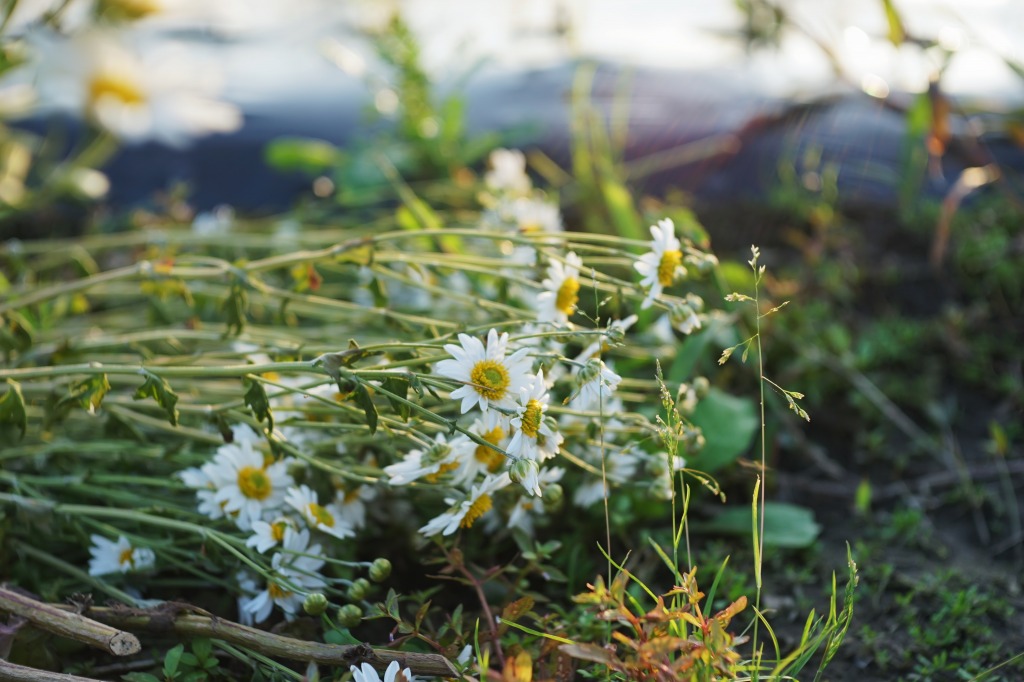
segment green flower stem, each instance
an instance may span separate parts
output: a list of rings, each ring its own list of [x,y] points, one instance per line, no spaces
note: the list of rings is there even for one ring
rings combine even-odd
[[[250,374],[260,374],[268,372],[285,373],[307,373],[318,374],[323,373],[313,365],[313,361],[290,361],[258,364],[240,364],[220,366],[166,365],[155,366],[147,365],[112,364],[108,365],[96,362],[28,368],[0,369],[0,380],[8,378],[18,380],[44,378],[72,375],[134,375],[143,376],[148,373],[164,378],[211,378],[240,377]]]

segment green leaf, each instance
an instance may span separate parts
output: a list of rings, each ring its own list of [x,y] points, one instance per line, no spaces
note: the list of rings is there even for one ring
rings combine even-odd
[[[236,335],[241,333],[246,325],[249,305],[248,296],[243,284],[237,281],[231,284],[230,292],[222,305],[222,309],[225,315],[227,324],[226,335],[231,336],[233,330]]]
[[[899,47],[904,41],[906,37],[906,32],[903,21],[892,0],[881,0],[888,25],[888,39],[894,46]]]
[[[645,240],[645,235],[642,225],[634,204],[631,193],[620,182],[613,180],[604,180],[601,185],[601,190],[617,235],[626,239]]]
[[[274,427],[274,423],[271,408],[267,394],[262,382],[255,378],[248,377],[243,377],[243,383],[246,389],[244,396],[245,403],[252,411],[255,417],[261,422],[266,421],[268,430],[272,431]]]
[[[389,392],[394,394],[400,398],[407,398],[410,385],[409,379],[401,377],[388,377],[382,384],[382,388]],[[403,421],[407,421],[410,415],[410,407],[408,403],[396,399],[389,395],[387,397],[392,407],[401,417]]]
[[[168,419],[172,426],[178,426],[178,412],[176,408],[178,397],[166,380],[145,370],[145,383],[132,395],[135,400],[151,397],[166,411]]]
[[[12,311],[0,316],[0,350],[23,352],[29,349],[32,344],[32,326],[21,314]]]
[[[353,398],[358,406],[362,408],[366,418],[366,422],[372,435],[376,432],[378,424],[378,413],[366,386],[363,382],[358,382],[355,387],[353,393]]]
[[[192,641],[191,646],[192,651],[200,661],[211,657],[213,649],[211,640],[208,638],[197,638]]]
[[[341,153],[335,145],[320,139],[300,137],[281,137],[270,142],[265,149],[265,159],[269,165],[279,170],[288,171],[299,171],[314,175],[321,173],[337,165],[341,159]]]
[[[793,548],[804,548],[812,545],[820,533],[821,527],[815,520],[811,510],[791,504],[776,502],[766,502],[764,510],[764,532],[763,539],[766,546]],[[750,536],[753,519],[752,510],[748,507],[729,507],[718,514],[711,521],[699,523],[700,531],[723,533],[744,536]]]
[[[148,673],[134,672],[122,675],[121,678],[124,682],[161,682],[160,678]]]
[[[338,628],[329,630],[324,633],[324,639],[326,643],[337,645],[357,645],[362,643],[353,636],[347,628]]]
[[[705,446],[699,453],[688,459],[687,465],[704,472],[712,473],[733,462],[749,448],[760,423],[754,400],[747,398],[733,396],[713,387],[706,397],[699,402],[691,418],[692,423],[701,429],[706,440]]]
[[[164,661],[163,670],[165,678],[174,678],[177,672],[180,659],[184,651],[184,645],[180,644],[167,651]]]
[[[74,402],[93,414],[100,406],[103,399],[110,389],[110,385],[106,373],[88,377],[71,385],[69,395],[62,399],[61,403]]]
[[[0,425],[7,424],[13,424],[20,430],[19,440],[23,438],[27,430],[27,414],[24,400],[19,383],[9,378],[5,380],[9,388],[0,398]]]

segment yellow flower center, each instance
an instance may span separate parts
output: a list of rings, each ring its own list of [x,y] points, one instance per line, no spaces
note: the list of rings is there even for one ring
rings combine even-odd
[[[578,293],[580,285],[577,279],[570,277],[565,279],[559,288],[556,295],[555,306],[558,310],[567,315],[572,314],[578,301]]]
[[[495,472],[502,466],[504,459],[501,453],[484,445],[478,445],[475,450],[475,456],[476,460],[486,465],[489,472]],[[505,436],[505,431],[501,426],[497,426],[489,432],[481,435],[482,439],[491,444],[497,446]]]
[[[470,373],[470,379],[474,388],[480,395],[489,400],[501,400],[505,395],[510,383],[510,379],[507,369],[498,361],[487,359],[476,363]]]
[[[248,466],[239,470],[237,478],[238,487],[245,497],[261,501],[267,499],[272,492],[272,484],[264,469]]]
[[[680,250],[664,251],[658,266],[657,273],[659,283],[664,287],[670,286],[674,281],[676,269],[682,265],[682,254]]]
[[[530,399],[527,404],[524,412],[521,418],[521,429],[528,437],[536,439],[541,425],[543,414],[543,403],[535,399]]]
[[[284,538],[285,531],[289,525],[286,521],[282,520],[271,524],[271,536],[275,541],[282,542]]]
[[[350,504],[358,499],[361,488],[361,486],[357,486],[353,488],[345,490],[343,494],[343,504]]]
[[[332,514],[327,509],[320,505],[315,503],[309,503],[307,506],[307,512],[311,518],[315,520],[318,525],[322,525],[332,529],[335,524],[335,520]]]
[[[477,498],[472,504],[460,523],[460,528],[470,528],[476,520],[492,508],[493,502],[490,495],[484,494]]]
[[[276,600],[286,598],[292,594],[291,592],[283,588],[276,583],[270,582],[267,589],[271,598]]]
[[[146,102],[145,95],[137,85],[129,79],[117,74],[107,73],[99,73],[89,83],[89,102],[94,107],[101,99],[111,97],[127,105],[140,105]]]
[[[436,483],[445,474],[459,467],[457,462],[443,463],[437,472],[424,476],[425,480],[430,483]]]
[[[542,231],[542,227],[540,221],[529,220],[531,221],[525,221],[521,223],[519,228],[521,233],[528,234],[540,232]]]
[[[130,564],[133,569],[135,565],[133,554],[134,552],[133,548],[130,547],[121,551],[118,558],[119,565]]]
[[[163,3],[152,0],[105,0],[100,4],[101,12],[105,13],[109,12],[118,18],[133,20],[143,18],[147,16],[159,13],[164,9]]]

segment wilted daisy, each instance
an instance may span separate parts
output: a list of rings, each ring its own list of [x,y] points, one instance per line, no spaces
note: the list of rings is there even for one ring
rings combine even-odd
[[[384,471],[389,477],[389,484],[394,485],[404,485],[423,477],[429,482],[436,482],[443,474],[459,469],[458,454],[453,445],[448,443],[444,434],[440,433],[435,436],[435,441],[427,448],[413,450],[406,454],[402,461],[385,467]],[[467,440],[464,436],[457,436],[461,438]]]
[[[490,169],[485,173],[484,180],[487,186],[494,190],[519,194],[524,194],[529,192],[531,188],[531,181],[526,172],[526,160],[522,151],[499,148],[492,151],[489,156],[488,162]]]
[[[633,265],[642,278],[640,284],[647,292],[641,306],[644,309],[648,308],[656,298],[660,296],[664,288],[670,286],[674,281],[677,274],[685,274],[680,241],[674,236],[674,222],[670,219],[664,219],[649,228],[652,236],[651,251],[642,255]]]
[[[415,682],[415,678],[412,674],[410,668],[400,669],[399,661],[392,661],[385,671],[383,680],[381,679],[376,670],[367,663],[363,662],[360,667],[352,666],[350,668],[354,682]]]
[[[538,440],[543,437],[553,438],[555,433],[544,418],[550,399],[544,380],[544,372],[540,370],[529,386],[521,390],[519,403],[515,407],[515,415],[510,422],[515,431],[507,450],[508,454],[515,458],[525,458],[539,460]]]
[[[96,534],[89,536],[93,544],[90,548],[89,575],[98,576],[114,573],[124,573],[144,570],[152,567],[155,562],[155,553],[149,548],[133,547],[129,540],[123,535],[115,542]]]
[[[212,461],[203,466],[202,470],[217,487],[213,501],[222,506],[225,513],[232,516],[240,529],[250,531],[254,522],[278,511],[283,505],[287,488],[293,485],[293,479],[287,472],[287,461],[270,461],[247,440],[237,440],[233,443],[221,446]]]
[[[297,511],[306,521],[310,526],[340,539],[354,536],[354,530],[342,517],[342,511],[334,504],[320,505],[317,494],[307,485],[289,488],[284,502]]]
[[[619,384],[622,378],[608,367],[603,361],[597,358],[590,358],[576,373],[577,390],[570,400],[570,404],[574,409],[585,410],[608,400]]]
[[[576,308],[580,286],[579,278],[582,261],[574,252],[568,252],[564,263],[559,260],[551,259],[547,271],[548,277],[541,282],[544,290],[536,296],[537,322],[553,322],[560,325],[566,324]]]
[[[252,524],[252,533],[246,541],[246,546],[255,548],[258,552],[263,553],[283,542],[285,531],[291,527],[292,531],[297,529],[296,522],[289,517],[279,517],[272,522],[256,521]]]
[[[281,550],[272,557],[271,576],[265,589],[253,597],[244,599],[241,605],[242,610],[250,614],[257,623],[261,622],[269,616],[275,603],[281,607],[289,620],[299,613],[306,594],[323,589],[327,584],[318,572],[325,562],[318,557],[323,553],[319,544],[309,545],[309,534],[307,530],[296,531],[286,527]]]
[[[122,140],[134,142],[153,139],[175,146],[182,146],[192,137],[214,132],[230,132],[239,128],[242,121],[238,108],[213,98],[220,86],[208,64],[192,64],[180,50],[152,49],[140,54],[127,44],[122,34],[106,30],[93,29],[80,31],[67,38],[51,34],[36,37],[34,43],[36,57],[33,61],[41,104],[78,112]]]
[[[509,474],[505,472],[499,475],[489,475],[481,482],[472,486],[471,491],[460,498],[446,498],[445,501],[450,507],[447,511],[436,517],[419,529],[419,532],[428,537],[438,534],[447,535],[453,534],[458,528],[470,528],[483,515],[493,507],[493,493],[510,484]]]
[[[444,348],[453,358],[438,362],[435,367],[438,374],[462,382],[464,385],[451,393],[452,399],[462,399],[461,412],[465,413],[478,404],[484,413],[492,403],[497,407],[511,408],[514,404],[515,397],[530,381],[531,360],[526,356],[530,351],[526,348],[519,349],[506,358],[508,333],[499,334],[492,328],[488,334],[486,347],[478,338],[463,334],[458,335],[460,345],[445,344]]]

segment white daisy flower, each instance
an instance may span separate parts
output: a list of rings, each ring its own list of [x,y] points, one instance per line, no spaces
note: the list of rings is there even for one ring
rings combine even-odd
[[[212,461],[203,467],[203,472],[219,487],[212,500],[222,506],[225,513],[233,517],[236,524],[241,530],[251,530],[253,522],[278,511],[283,505],[287,488],[295,483],[287,471],[288,462],[284,460],[275,462],[266,459],[260,451],[256,450],[250,440],[238,440],[234,443],[221,446]]]
[[[447,511],[436,517],[418,530],[428,538],[437,534],[450,535],[460,528],[471,528],[473,523],[493,507],[493,493],[509,485],[510,479],[507,472],[498,475],[488,475],[480,484],[473,485],[469,493],[460,498],[446,498],[445,502],[451,506]]]
[[[560,211],[557,205],[538,197],[524,197],[515,200],[510,207],[511,217],[518,231],[524,234],[554,233],[564,231]]]
[[[147,548],[133,547],[129,540],[123,535],[115,542],[96,534],[90,536],[92,543],[90,549],[89,574],[93,576],[100,576],[115,573],[125,573],[145,570],[152,567],[155,563],[155,555],[153,551]]]
[[[519,528],[529,535],[533,535],[533,517],[541,515],[545,512],[542,501],[530,497],[520,496],[510,513],[507,526],[511,528]],[[558,467],[553,467],[539,471],[538,486],[546,486],[560,481],[565,473],[565,469]]]
[[[334,504],[320,505],[317,494],[307,485],[289,488],[284,502],[297,511],[306,521],[310,526],[340,539],[354,536],[354,530],[342,518],[341,510]]]
[[[246,599],[242,607],[258,623],[267,619],[275,603],[282,609],[289,621],[301,611],[303,600],[308,593],[322,590],[326,586],[326,582],[318,572],[325,562],[319,556],[323,553],[319,544],[309,545],[309,534],[307,530],[296,531],[286,527],[281,550],[274,554],[271,566],[271,577],[265,589],[253,597]]]
[[[616,389],[622,378],[617,374],[601,360],[597,358],[592,358],[576,373],[577,391],[570,401],[570,406],[579,410],[587,410],[608,400]]]
[[[263,521],[255,521],[252,525],[252,534],[246,541],[246,546],[255,548],[258,552],[263,553],[281,543],[288,528],[297,529],[295,522],[287,517],[280,517],[270,523]]]
[[[203,468],[193,467],[178,472],[177,476],[187,486],[196,490],[197,506],[198,512],[213,520],[225,518],[224,506],[216,501],[217,485],[207,474]]]
[[[480,475],[494,474],[500,471],[506,464],[506,458],[501,452],[468,439],[468,446],[459,452],[460,469],[455,478],[458,482],[473,481]],[[479,436],[482,440],[503,450],[507,447],[511,429],[508,418],[495,410],[490,410],[477,418],[469,428],[471,432]]]
[[[526,158],[522,151],[500,148],[494,150],[490,153],[488,162],[491,169],[485,173],[484,180],[487,186],[493,190],[521,194],[525,194],[530,191],[532,182],[526,172]]]
[[[242,118],[238,108],[213,98],[220,86],[209,64],[190,64],[184,53],[167,49],[150,49],[141,55],[125,42],[124,34],[100,29],[85,29],[67,37],[51,34],[36,36],[33,62],[41,104],[78,112],[122,140],[136,142],[153,139],[175,146],[182,146],[192,137],[208,133],[235,131],[241,126]]]
[[[431,483],[436,483],[443,474],[459,469],[458,454],[455,449],[459,438],[467,440],[464,436],[457,436],[452,444],[448,444],[444,433],[440,433],[435,436],[435,441],[429,448],[413,450],[406,454],[402,461],[385,467],[383,471],[389,476],[389,484],[394,485],[403,485],[422,478]]]
[[[365,527],[366,523],[367,504],[375,499],[377,495],[377,489],[369,485],[349,483],[336,489],[335,505],[340,511],[340,518],[355,530],[359,530]]]
[[[541,282],[544,290],[537,295],[536,300],[538,322],[552,322],[559,325],[564,325],[575,311],[579,298],[578,294],[580,287],[579,276],[583,261],[573,252],[568,252],[564,263],[551,258],[547,271],[548,277]]]
[[[555,438],[555,433],[544,418],[550,399],[545,383],[542,369],[528,387],[521,389],[519,404],[515,406],[515,415],[510,422],[515,431],[507,450],[508,454],[514,458],[541,459],[537,441],[542,437]]]
[[[491,404],[505,408],[513,408],[515,396],[530,382],[529,374],[532,362],[526,355],[531,351],[526,348],[519,349],[506,358],[506,349],[508,341],[508,333],[499,334],[492,328],[489,332],[486,346],[477,338],[464,334],[458,334],[460,345],[445,344],[444,349],[454,357],[438,362],[435,368],[438,374],[461,382],[465,384],[450,394],[453,399],[462,399],[461,412],[466,413],[478,403],[482,412],[486,412]]]
[[[621,485],[629,481],[635,474],[643,456],[642,452],[633,447],[628,447],[623,449],[606,449],[604,458],[605,478],[609,485]],[[607,495],[605,483],[601,475],[588,475],[583,483],[576,486],[573,493],[573,502],[578,506],[586,508],[604,499]],[[583,452],[582,458],[600,469],[601,463],[601,449],[595,446],[591,446]]]
[[[664,289],[672,284],[678,274],[685,274],[681,244],[674,234],[674,222],[670,219],[663,219],[656,225],[650,227],[652,238],[651,251],[642,255],[633,266],[642,277],[640,284],[647,292],[641,306],[642,310],[648,308]]]
[[[385,671],[383,681],[379,676],[376,670],[364,661],[358,669],[356,666],[351,666],[350,670],[353,676],[354,682],[415,682],[415,678],[412,674],[410,669],[406,668],[401,670],[398,661],[392,661]]]

